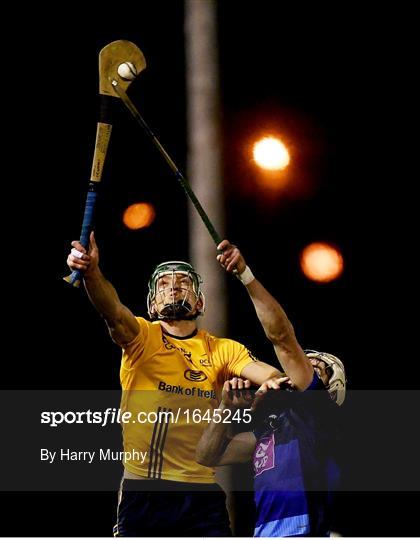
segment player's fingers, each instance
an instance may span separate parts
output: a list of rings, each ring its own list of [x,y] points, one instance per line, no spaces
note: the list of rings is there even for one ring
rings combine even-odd
[[[82,270],[82,271],[87,269],[87,268],[84,264],[73,262],[69,262],[69,260],[68,259],[67,263],[69,267],[73,270]]]
[[[79,252],[78,253],[74,253],[72,249],[72,251],[68,257],[75,262],[78,262],[90,264],[91,260],[91,257],[87,254],[83,254]]]
[[[90,236],[90,240],[89,238],[90,244],[90,248],[93,249],[97,250],[98,248],[96,243],[95,234],[94,236],[94,231],[91,231]]]
[[[75,248],[72,248],[71,253],[72,256],[78,259],[80,259],[82,260],[89,256],[87,255],[86,255],[82,252]]]
[[[224,391],[229,392],[230,388],[230,381],[225,381],[225,383],[223,385],[223,389]]]
[[[217,258],[218,262],[224,267],[226,256],[222,253],[217,256]]]
[[[71,242],[71,246],[79,251],[83,253],[86,253],[86,250],[82,244],[77,240],[75,240]]]
[[[251,382],[247,379],[243,381],[243,385],[242,394],[243,398],[247,401],[251,401],[252,399],[252,394],[250,390]]]
[[[83,259],[77,256],[77,257],[70,253],[67,260],[73,264],[73,263],[77,264],[81,264],[83,266],[89,266],[91,260],[89,256],[84,254]]]
[[[230,245],[230,242],[226,239],[225,239],[217,246],[217,250],[223,251],[224,250]]]
[[[256,398],[259,398],[257,399],[264,397],[268,392],[270,388],[269,383],[269,381],[266,381],[259,387],[255,394]]]
[[[80,269],[85,270],[87,269],[89,265],[84,261],[82,261],[79,259],[73,259],[75,258],[68,257],[67,262],[68,266],[72,268]]]
[[[232,272],[236,267],[239,260],[240,256],[241,255],[237,254],[232,257],[229,258],[228,263],[226,269],[228,272]]]
[[[237,377],[235,377],[231,379],[230,382],[231,389],[236,390],[238,382],[238,381]]]
[[[268,387],[267,388],[267,383],[263,383],[256,392],[256,395],[259,396],[264,394],[267,393]]]
[[[277,387],[281,387],[279,386],[284,383],[289,383],[291,384],[290,378],[287,376],[283,377],[281,377],[273,379],[272,380],[273,383],[277,385]]]
[[[233,398],[233,394],[231,388],[230,381],[225,381],[222,391],[222,402],[223,400],[226,404],[227,403],[231,402]]]
[[[238,378],[237,385],[236,396],[237,398],[241,398],[243,394],[242,395],[243,386],[244,388],[243,381],[241,378]]]

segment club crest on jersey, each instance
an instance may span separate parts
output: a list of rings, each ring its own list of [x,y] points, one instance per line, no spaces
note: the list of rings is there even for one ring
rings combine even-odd
[[[189,369],[184,372],[184,377],[188,380],[194,382],[201,382],[206,381],[207,377],[204,372],[201,371]]]
[[[259,440],[254,453],[253,458],[253,463],[255,477],[268,470],[274,468],[275,464],[275,455],[274,450],[275,446],[274,433],[270,436],[264,437]]]

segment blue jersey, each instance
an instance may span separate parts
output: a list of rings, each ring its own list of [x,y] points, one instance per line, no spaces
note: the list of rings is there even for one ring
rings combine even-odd
[[[257,443],[253,458],[255,499],[257,512],[257,520],[254,536],[329,536],[329,490],[333,481],[332,476],[337,476],[337,470],[331,455],[335,411],[337,407],[332,401],[321,380],[314,374],[313,382],[305,392],[281,390],[272,393],[261,406],[262,410],[257,411],[257,427],[254,431]]]

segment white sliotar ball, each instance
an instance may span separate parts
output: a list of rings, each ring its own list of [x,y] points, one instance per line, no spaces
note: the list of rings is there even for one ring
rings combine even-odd
[[[118,66],[118,71],[117,69],[118,74],[122,79],[129,80],[134,80],[137,76],[137,72],[136,68],[132,62],[124,62]]]

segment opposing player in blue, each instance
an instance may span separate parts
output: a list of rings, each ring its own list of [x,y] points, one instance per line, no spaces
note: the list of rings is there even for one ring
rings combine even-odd
[[[284,376],[261,386],[254,399],[249,391],[251,382],[235,377],[225,382],[219,408],[233,411],[239,407],[252,407],[254,411],[254,430],[230,436],[228,424],[212,422],[205,431],[197,448],[197,461],[208,466],[233,464],[252,460],[254,471],[254,485],[257,516],[254,535],[259,537],[318,536],[328,536],[330,531],[330,492],[336,482],[338,472],[333,450],[335,435],[336,414],[345,397],[345,374],[342,362],[332,354],[314,351],[304,351],[298,342],[292,325],[281,306],[253,275],[238,249],[225,240],[217,247],[224,252],[217,258],[226,271],[237,273],[247,289],[268,339],[272,342],[277,356],[285,372]]]

